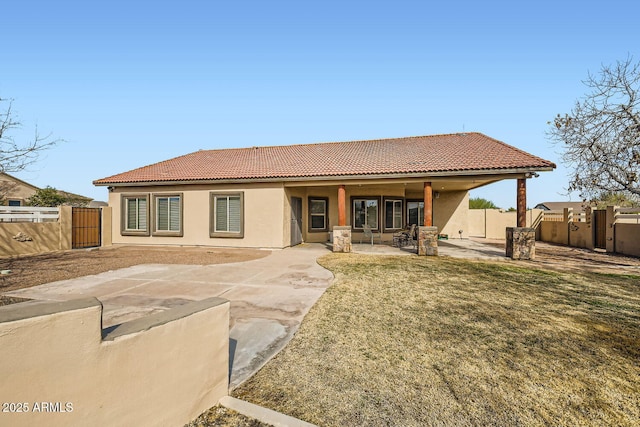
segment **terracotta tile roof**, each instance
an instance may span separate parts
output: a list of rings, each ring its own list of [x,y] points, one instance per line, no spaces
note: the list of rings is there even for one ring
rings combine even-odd
[[[451,134],[375,140],[258,147],[235,149],[203,150],[94,181],[96,185],[174,181],[203,181],[219,180],[302,179],[314,177],[332,177],[361,175],[434,174],[446,172],[464,172],[513,169],[536,170],[549,170],[556,167],[553,163],[530,154],[480,133]]]

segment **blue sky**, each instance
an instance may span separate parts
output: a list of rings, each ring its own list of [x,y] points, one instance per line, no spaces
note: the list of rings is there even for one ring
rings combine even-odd
[[[636,1],[464,1],[440,2],[418,1],[324,1],[320,2],[246,1],[36,1],[3,2],[1,19],[0,98],[14,98],[13,109],[24,128],[12,134],[16,139],[33,137],[34,128],[66,141],[43,155],[35,166],[15,175],[38,186],[51,186],[106,201],[107,189],[91,185],[93,180],[201,149],[357,140],[471,131],[478,131],[559,164],[557,170],[528,181],[528,205],[565,199],[566,175],[558,150],[546,138],[547,123],[558,113],[567,113],[586,90],[581,81],[591,72],[630,55],[640,61],[638,18],[640,7]],[[503,208],[515,206],[516,181],[507,181],[474,191],[471,195],[488,198]]]

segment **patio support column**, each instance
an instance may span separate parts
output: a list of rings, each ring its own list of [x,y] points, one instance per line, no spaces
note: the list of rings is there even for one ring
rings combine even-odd
[[[438,236],[438,231],[437,227],[434,227],[432,219],[433,213],[432,186],[432,182],[424,182],[424,226],[418,227],[418,255],[423,256],[438,256],[438,244],[437,240]]]
[[[338,226],[346,226],[346,196],[345,185],[340,185],[338,188]]]
[[[526,178],[519,178],[517,181],[517,227],[506,227],[506,256],[512,259],[519,260],[531,260],[535,259],[535,228],[526,228]]]
[[[424,182],[424,220],[423,222],[424,226],[429,227],[433,226],[432,219],[433,210],[432,191],[432,182]]]
[[[332,233],[333,237],[333,252],[351,252],[352,248],[352,244],[351,227],[346,225],[346,196],[345,185],[339,185],[338,190],[338,225],[333,227]]]
[[[519,178],[517,181],[517,227],[526,227],[526,178]]]

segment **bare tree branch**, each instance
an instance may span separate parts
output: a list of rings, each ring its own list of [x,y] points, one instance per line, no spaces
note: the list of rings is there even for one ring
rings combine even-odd
[[[12,100],[0,98],[0,172],[12,173],[20,171],[37,161],[39,154],[43,151],[63,141],[60,139],[52,139],[50,134],[44,137],[39,134],[36,126],[34,138],[28,142],[20,143],[16,142],[10,134],[10,130],[21,128],[21,123],[13,118],[12,105]],[[2,103],[6,103],[6,107],[2,108]]]
[[[563,162],[574,171],[569,183],[568,191],[579,191],[583,199],[594,199],[599,195],[605,193],[619,193],[632,200],[640,201],[640,101],[638,97],[640,90],[640,63],[634,63],[630,56],[624,61],[619,61],[613,66],[603,66],[598,76],[590,74],[583,83],[591,90],[585,97],[577,101],[570,113],[563,115],[558,114],[552,122],[548,134],[551,140],[563,147]]]

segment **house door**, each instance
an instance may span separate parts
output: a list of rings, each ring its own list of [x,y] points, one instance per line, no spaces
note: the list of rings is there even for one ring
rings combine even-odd
[[[290,243],[292,247],[301,243],[302,243],[302,199],[298,197],[291,197],[291,241]]]

